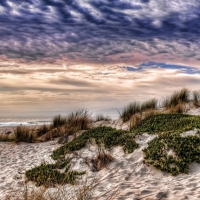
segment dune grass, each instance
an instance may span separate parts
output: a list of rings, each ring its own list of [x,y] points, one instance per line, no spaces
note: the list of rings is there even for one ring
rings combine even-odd
[[[122,113],[120,113],[120,118],[122,118],[123,122],[124,122],[128,121],[131,117],[132,116],[137,113],[141,112],[141,106],[139,102],[133,102],[129,104],[125,107],[124,108],[122,111]]]
[[[85,174],[85,172],[70,171],[70,163],[71,159],[68,159],[66,160],[59,161],[55,164],[49,164],[43,163],[39,166],[38,166],[26,171],[25,174],[28,180],[36,182],[36,186],[38,186],[38,187],[42,185],[46,187],[55,186],[53,185],[60,184],[65,184],[67,183],[74,184],[74,182],[78,176]],[[59,169],[63,169],[64,171],[63,173],[59,171]]]
[[[114,161],[114,159],[110,153],[106,152],[104,148],[100,147],[98,149],[98,154],[96,158],[91,159],[92,169],[92,171],[99,171],[104,168],[108,166],[110,163]]]
[[[103,121],[107,121],[107,122],[111,120],[112,119],[108,116],[104,116],[103,114],[97,114],[95,117],[94,122]]]
[[[124,108],[120,114],[120,118],[122,118],[123,122],[126,122],[130,120],[133,115],[144,112],[150,110],[155,110],[157,107],[157,100],[155,99],[151,99],[149,100],[148,100],[142,103],[138,102],[133,102],[129,104],[125,107]]]
[[[37,130],[37,137],[39,137],[43,135],[49,131],[51,130],[51,126],[49,125],[43,124],[45,125],[40,126]]]
[[[196,107],[200,107],[200,92],[196,91],[193,91],[192,95],[193,99],[192,97],[193,101],[193,102]]]
[[[52,128],[56,128],[65,124],[66,122],[66,118],[61,116],[62,115],[58,115],[54,117],[52,123]]]
[[[110,127],[106,127],[102,126],[103,127],[98,127],[87,131],[70,142],[69,142],[64,145],[53,151],[52,156],[53,159],[56,160],[68,153],[78,150],[79,150],[84,147],[87,143],[89,141],[92,139],[96,139],[95,140],[98,145],[103,144],[106,148],[110,148],[114,146],[119,146],[117,145],[123,146],[124,151],[128,153],[130,153],[134,151],[138,146],[133,137],[129,132],[122,130],[117,130]]]
[[[200,163],[200,137],[198,136],[189,136],[183,137],[178,133],[163,133],[165,134],[161,134],[157,137],[148,143],[148,147],[143,150],[144,154],[144,161],[147,165],[151,165],[160,170],[168,172],[172,174],[173,175],[177,175],[181,173],[188,173],[189,167],[190,164],[195,161],[199,163]],[[170,154],[170,149],[173,154]]]
[[[22,126],[17,126],[15,130],[14,131],[15,138],[15,142],[27,142],[31,143],[34,142],[37,136],[37,134],[35,130],[28,127]]]
[[[165,98],[163,102],[163,107],[167,109],[169,109],[175,107],[179,105],[188,103],[190,100],[190,91],[186,88],[182,88],[181,90],[173,92],[173,94],[172,95]]]
[[[153,98],[153,99],[148,100],[142,103],[141,104],[141,109],[142,113],[144,111],[150,110],[154,110],[157,109],[157,99]]]
[[[0,142],[10,142],[15,141],[15,136],[12,134],[7,135],[9,134],[0,134]]]
[[[191,130],[195,128],[200,128],[200,116],[195,116],[183,114],[172,114],[170,113],[166,114],[162,113],[164,114],[158,114],[154,115],[149,118],[143,120],[135,127],[131,130],[136,134],[138,134],[142,133],[147,132],[151,134],[167,132],[169,131],[172,132],[178,132],[180,133],[186,131]]]
[[[67,116],[66,122],[65,125],[66,134],[69,135],[73,134],[78,131],[81,130],[88,130],[90,127],[91,119],[89,114],[87,110],[83,109],[78,111],[77,110],[74,114],[73,112]]]

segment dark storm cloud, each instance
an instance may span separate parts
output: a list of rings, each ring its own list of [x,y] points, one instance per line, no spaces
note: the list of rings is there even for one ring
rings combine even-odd
[[[186,58],[193,57],[199,58],[199,54],[197,50],[199,46],[200,20],[200,2],[196,0],[187,1],[179,0],[178,1],[172,0],[159,0],[155,1],[145,0],[128,1],[122,0],[101,0],[97,1],[91,0],[31,0],[24,1],[18,0],[1,0],[0,5],[0,55],[4,55],[11,58],[24,58],[28,60],[37,60],[43,58],[52,57],[54,58],[60,55],[65,55],[71,59],[103,60],[108,56],[132,52],[138,52],[142,51],[148,55],[165,54],[173,55],[175,51],[178,56]],[[181,45],[187,49],[180,48],[176,45]]]

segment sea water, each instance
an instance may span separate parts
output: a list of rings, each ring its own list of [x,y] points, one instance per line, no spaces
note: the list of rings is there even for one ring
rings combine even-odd
[[[37,125],[50,124],[52,122],[52,118],[44,117],[37,117],[39,118],[33,117],[25,117],[27,118],[19,117],[12,117],[8,118],[0,118],[0,127],[9,126],[17,126],[21,125],[24,126]]]

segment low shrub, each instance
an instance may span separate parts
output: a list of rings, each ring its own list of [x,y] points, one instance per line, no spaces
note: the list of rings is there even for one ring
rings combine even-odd
[[[73,184],[77,177],[86,173],[84,172],[70,171],[70,163],[71,159],[69,159],[65,160],[59,161],[55,164],[48,164],[44,163],[39,166],[33,168],[25,172],[25,174],[28,180],[36,182],[36,186],[38,186],[38,187],[42,185],[46,187],[54,186],[56,184],[64,184],[68,183]],[[64,169],[64,172],[62,173],[57,169]]]
[[[27,142],[31,143],[35,141],[37,134],[35,130],[28,127],[22,126],[16,126],[18,127],[14,130],[15,140],[17,142]]]
[[[181,173],[188,173],[189,167],[190,164],[195,161],[199,163],[200,163],[200,138],[197,136],[191,136],[183,137],[178,133],[163,133],[148,143],[148,147],[143,150],[144,154],[144,161],[147,165],[151,165],[160,170],[168,172],[172,174],[173,175],[177,175]],[[170,149],[173,153],[174,154],[169,154]]]
[[[180,133],[186,131],[191,130],[195,128],[200,128],[200,116],[195,116],[183,114],[173,114],[170,113],[166,114],[157,114],[150,117],[141,121],[137,126],[133,127],[132,132],[136,134],[147,132],[151,134],[157,133],[168,132],[168,131],[173,132],[178,132]]]
[[[95,140],[98,145],[103,144],[104,144],[105,148],[112,148],[110,147],[119,145],[124,147],[125,152],[131,153],[139,146],[136,143],[132,134],[126,131],[122,130],[117,130],[110,127],[101,126],[103,127],[98,127],[87,131],[70,142],[67,143],[57,149],[53,151],[52,158],[56,160],[61,156],[65,155],[67,153],[72,152],[76,150],[79,150],[85,146],[87,142],[91,140],[91,139],[95,139]],[[129,143],[131,142],[134,144],[131,146],[126,144]],[[130,149],[128,148],[131,147]]]

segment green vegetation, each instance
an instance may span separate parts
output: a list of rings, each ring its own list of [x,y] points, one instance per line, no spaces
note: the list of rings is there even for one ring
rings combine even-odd
[[[56,160],[67,153],[77,150],[79,150],[85,146],[87,142],[91,140],[91,139],[95,139],[95,140],[98,145],[103,144],[106,148],[110,148],[110,147],[119,145],[123,146],[124,151],[128,153],[130,153],[134,151],[138,146],[138,145],[135,141],[131,133],[128,132],[123,130],[117,130],[110,127],[96,127],[98,128],[91,129],[85,132],[81,135],[70,142],[64,145],[53,151],[52,158]]]
[[[173,175],[177,175],[180,173],[188,173],[189,167],[190,164],[195,161],[199,163],[200,163],[200,140],[199,136],[191,136],[183,137],[178,133],[165,133],[160,135],[148,143],[148,147],[143,150],[144,154],[144,163],[149,164],[160,170],[168,172],[172,174]],[[170,149],[173,153],[171,154],[169,153]]]
[[[85,172],[70,171],[70,163],[71,159],[67,159],[67,160],[57,162],[56,164],[48,164],[44,163],[39,166],[38,166],[27,171],[26,172],[25,174],[28,180],[36,182],[36,186],[40,186],[43,185],[46,187],[53,186],[56,184],[64,184],[68,183],[73,184],[77,177],[84,174]],[[57,170],[59,169],[64,169],[64,172],[62,173],[59,171]]]
[[[180,133],[186,131],[191,130],[195,128],[200,128],[200,116],[194,116],[183,114],[156,114],[158,115],[154,115],[148,118],[143,120],[136,126],[132,130],[135,134],[139,134],[142,133],[147,132],[150,134],[160,133],[167,132],[178,132]]]
[[[36,133],[34,129],[31,129],[27,127],[21,126],[16,126],[18,127],[14,130],[15,140],[17,142],[27,142],[31,143],[35,141],[37,133],[36,135]]]

